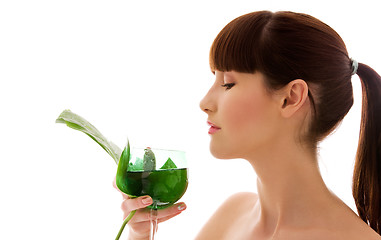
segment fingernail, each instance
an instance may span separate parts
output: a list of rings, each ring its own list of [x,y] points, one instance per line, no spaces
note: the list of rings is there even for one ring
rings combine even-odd
[[[182,211],[186,209],[186,205],[185,204],[181,204],[177,207],[179,211]]]
[[[143,199],[142,197],[142,202],[144,205],[148,205],[152,204],[152,199],[149,197],[144,197]]]

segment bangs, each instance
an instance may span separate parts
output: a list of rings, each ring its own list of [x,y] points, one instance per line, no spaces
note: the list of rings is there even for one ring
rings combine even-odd
[[[217,36],[214,41],[210,49],[209,62],[211,71],[234,71],[246,73],[253,73],[258,70],[261,70],[261,63],[263,58],[261,56],[261,42],[265,31],[265,27],[271,17],[272,17],[273,13],[266,11],[261,11],[254,14],[246,14],[235,19],[225,26]]]

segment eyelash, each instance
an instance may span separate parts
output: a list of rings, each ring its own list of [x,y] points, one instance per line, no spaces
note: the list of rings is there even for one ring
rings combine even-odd
[[[225,90],[228,90],[232,88],[235,84],[236,83],[227,83],[222,85],[221,86],[225,88],[227,89]]]

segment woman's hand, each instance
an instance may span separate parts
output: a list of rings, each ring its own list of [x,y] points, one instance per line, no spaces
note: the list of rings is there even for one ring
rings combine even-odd
[[[153,203],[152,198],[148,196],[144,196],[136,198],[130,198],[125,194],[118,189],[114,180],[113,184],[116,189],[121,193],[123,197],[123,201],[121,207],[124,213],[123,220],[128,216],[131,211],[137,210],[135,214],[132,218],[128,223],[130,227],[129,239],[149,239],[150,229],[150,210],[145,208]],[[181,202],[169,207],[164,209],[158,210],[157,215],[157,219],[158,223],[163,222],[179,214],[186,209],[186,204]]]

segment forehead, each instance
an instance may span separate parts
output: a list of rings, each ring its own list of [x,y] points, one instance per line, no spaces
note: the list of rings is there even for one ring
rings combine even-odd
[[[264,76],[263,74],[259,72],[251,73],[246,73],[234,71],[216,71],[213,73],[217,76],[234,79],[236,80],[259,81],[263,82],[264,80]]]

